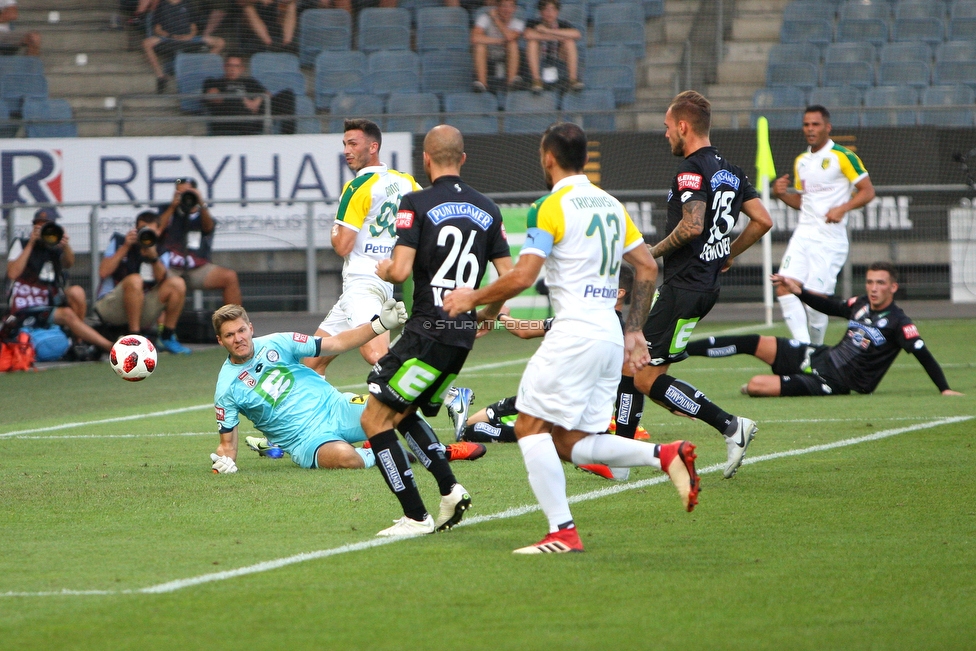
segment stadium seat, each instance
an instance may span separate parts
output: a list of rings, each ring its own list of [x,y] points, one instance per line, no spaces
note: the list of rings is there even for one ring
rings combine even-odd
[[[9,73],[0,77],[0,98],[7,103],[13,113],[20,114],[24,100],[29,97],[40,98],[48,98],[48,83],[46,78],[43,74],[31,73]]]
[[[562,100],[562,119],[579,125],[588,131],[615,131],[615,99],[611,90],[607,89],[601,90],[591,89],[580,92],[572,92],[564,94]],[[599,111],[603,113],[587,114],[592,111]]]
[[[560,10],[559,17],[568,22],[581,31],[584,35],[584,42],[587,28],[587,6],[585,2],[579,3],[562,3]],[[536,16],[538,11],[534,11],[533,5],[533,12]]]
[[[973,89],[966,86],[959,85],[955,86],[932,86],[922,91],[922,107],[956,107],[950,110],[919,111],[919,125],[963,127],[973,127],[974,115],[972,107],[976,98]]]
[[[383,108],[383,101],[379,96],[368,94],[352,94],[342,93],[333,97],[329,104],[330,116],[330,133],[342,133],[344,119],[364,117],[372,120],[377,123],[382,122]]]
[[[839,127],[857,127],[860,123],[860,109],[863,104],[863,92],[858,88],[851,86],[836,86],[834,87],[822,87],[813,89],[810,94],[809,103],[813,105],[820,105],[828,108],[831,115],[830,120],[832,125]]]
[[[588,56],[595,63],[603,65],[619,65],[636,66],[637,58],[633,50],[621,45],[600,45],[588,48]]]
[[[594,13],[593,40],[594,45],[623,45],[634,51],[640,59],[644,57],[646,49],[646,39],[642,5],[634,3],[622,2],[614,2],[597,7]]]
[[[470,89],[473,78],[473,70],[471,57],[455,51],[433,51],[424,53],[421,57],[421,91],[442,94],[464,92]]]
[[[919,88],[928,87],[931,77],[931,69],[928,63],[920,61],[894,61],[880,63],[878,74],[878,85],[907,85]]]
[[[299,59],[296,55],[285,53],[277,53],[259,52],[252,56],[250,62],[250,73],[256,79],[272,94],[279,92],[287,88],[292,90],[297,95],[306,94],[306,80],[300,69]]]
[[[772,64],[789,63],[798,61],[810,63],[819,66],[821,55],[821,49],[815,45],[807,43],[795,43],[791,44],[778,44],[771,47],[769,52],[768,63]]]
[[[865,91],[864,109],[893,107],[916,106],[918,102],[918,94],[915,88],[907,86],[878,86]],[[916,112],[912,109],[902,109],[900,110],[878,111],[865,110],[862,119],[862,124],[867,127],[888,126],[914,126],[916,122]]]
[[[808,19],[784,21],[781,28],[781,43],[812,43],[823,46],[833,41],[833,24],[828,20],[824,19],[806,18]]]
[[[222,78],[224,74],[223,69],[223,61],[219,55],[207,53],[194,53],[178,52],[174,58],[174,72],[178,94],[198,94],[202,92],[204,80],[211,77]],[[191,113],[204,113],[203,101],[198,98],[181,98],[180,103],[181,110]]]
[[[836,8],[832,5],[827,4],[813,0],[797,0],[789,4],[784,8],[783,15],[783,22],[814,20],[821,20],[832,21],[836,14]]]
[[[949,38],[952,40],[976,40],[976,0],[958,0],[951,5],[949,27]]]
[[[862,42],[843,42],[831,44],[824,50],[824,63],[844,63],[865,62],[873,65],[876,59],[876,50],[871,44]]]
[[[364,53],[356,51],[329,51],[320,53],[315,59],[315,99],[316,107],[320,109],[328,108],[333,97],[341,93],[367,93],[366,70],[366,57]]]
[[[634,66],[622,65],[599,65],[591,62],[587,67],[585,79],[589,89],[607,89],[613,91],[617,105],[634,103],[636,99],[636,71]]]
[[[976,84],[976,41],[950,41],[936,46],[936,64],[933,79],[933,85]]]
[[[73,114],[70,104],[65,99],[52,99],[28,97],[24,101],[22,113],[25,124],[26,137],[31,138],[61,138],[77,136],[77,127],[73,119]],[[64,120],[61,122],[44,123],[48,120]]]
[[[879,58],[882,63],[890,63],[914,61],[926,63],[930,63],[932,59],[932,52],[927,48],[922,48],[913,43],[903,43],[888,43],[881,47]]]
[[[403,8],[388,8],[366,7],[360,11],[357,21],[358,29],[358,49],[367,53],[379,50],[410,50],[410,12]]]
[[[386,95],[394,92],[401,93],[417,93],[420,89],[420,57],[412,51],[390,50],[374,52],[368,56],[367,63],[367,77],[373,94]]]
[[[826,49],[823,70],[823,86],[844,86],[849,85],[861,88],[866,88],[874,85],[875,79],[874,65],[875,55],[875,49],[870,43],[858,42],[831,43]]]
[[[504,132],[509,133],[523,133],[540,134],[550,125],[558,120],[557,105],[557,95],[553,92],[544,92],[536,94],[528,91],[516,91],[507,93],[505,101]]]
[[[835,42],[869,42],[878,47],[889,41],[889,31],[887,22],[879,19],[846,19],[838,22],[835,37]]]
[[[498,114],[498,99],[490,93],[452,93],[445,96],[445,122],[457,128],[464,134],[495,134],[499,132]],[[456,113],[473,115],[451,115]]]
[[[469,16],[467,11],[459,7],[426,7],[417,10],[416,50],[421,53],[436,50],[460,50],[466,52],[470,51],[470,37]]]
[[[771,129],[798,129],[802,127],[802,112],[806,105],[806,94],[802,89],[795,87],[785,87],[780,87],[759,89],[754,93],[753,104],[754,109],[751,121],[754,128],[758,116],[765,116]]]
[[[440,103],[437,95],[430,93],[391,93],[387,102],[387,119],[385,131],[390,132],[409,132],[415,134],[425,134],[432,128],[441,123],[440,116]]]
[[[11,138],[16,137],[20,127],[20,122],[11,118],[11,112],[6,102],[0,99],[0,138]]]
[[[11,73],[26,74],[44,74],[44,68],[42,60],[38,57],[32,56],[9,55],[5,56],[0,56],[0,76]]]
[[[313,65],[319,53],[323,51],[349,50],[351,46],[352,23],[349,12],[341,9],[306,9],[300,15],[298,32],[299,52],[300,61],[302,66],[308,67]]]
[[[819,66],[805,61],[792,61],[794,62],[770,63],[767,67],[767,74],[766,83],[767,87],[792,86],[809,90],[819,84]]]
[[[664,0],[642,0],[645,20],[662,17],[664,16],[665,12]]]
[[[885,0],[877,2],[865,2],[862,0],[849,0],[839,7],[839,18],[842,20],[852,20],[877,19],[885,21],[891,18],[891,8],[889,2]]]
[[[321,133],[321,122],[316,115],[316,111],[314,103],[309,97],[302,95],[296,97],[296,115],[301,117],[297,118],[296,127],[296,134],[316,134]]]
[[[930,44],[938,44],[944,40],[945,32],[942,19],[930,18],[905,18],[895,20],[892,33],[892,41],[901,42],[922,42]]]
[[[907,19],[930,18],[942,20],[946,17],[946,4],[941,0],[900,0],[895,6],[894,15],[896,19]]]

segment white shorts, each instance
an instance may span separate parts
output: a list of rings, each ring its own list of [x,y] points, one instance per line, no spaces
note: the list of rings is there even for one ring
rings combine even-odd
[[[381,281],[352,280],[344,285],[343,292],[334,306],[318,328],[332,336],[361,325],[368,322],[375,316],[379,314],[383,305],[393,294],[392,286]]]
[[[519,387],[516,402],[517,410],[567,429],[593,433],[605,431],[611,421],[623,360],[623,346],[612,342],[590,339],[563,333],[549,332],[529,362],[523,374]]]
[[[790,240],[781,262],[778,274],[798,280],[807,290],[826,295],[834,294],[837,278],[847,258],[849,247],[848,242],[827,243],[793,236]]]

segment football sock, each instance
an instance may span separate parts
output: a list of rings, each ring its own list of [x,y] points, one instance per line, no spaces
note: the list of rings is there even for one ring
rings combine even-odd
[[[524,437],[518,440],[528,474],[529,483],[548,521],[550,534],[558,530],[560,526],[573,521],[566,493],[566,480],[561,463],[550,433],[541,433]]]
[[[495,426],[485,422],[480,422],[466,427],[461,440],[472,442],[485,443],[498,442],[516,442],[513,426]]]
[[[808,305],[806,309],[808,325],[810,336],[810,344],[818,346],[823,344],[829,319],[828,315],[822,313],[812,309]]]
[[[591,435],[583,438],[574,445],[571,456],[573,463],[577,465],[584,465],[598,463],[614,467],[626,468],[638,466],[650,466],[660,469],[661,465],[656,452],[658,446],[611,435]]]
[[[740,354],[754,355],[759,345],[760,334],[748,335],[713,337],[697,340],[689,343],[686,350],[690,356],[706,356],[712,358],[725,357]]]
[[[380,433],[370,438],[371,448],[375,455],[376,466],[380,471],[390,489],[398,499],[405,515],[417,521],[423,521],[427,515],[427,511],[422,501],[407,459],[399,443],[395,430],[391,429]]]
[[[436,436],[428,423],[416,413],[403,418],[397,427],[418,459],[424,466],[436,479],[441,495],[448,495],[457,482],[446,457],[445,448]]]
[[[617,389],[616,412],[616,435],[630,439],[634,438],[641,419],[644,405],[644,395],[634,387],[634,378],[630,376],[622,376]]]
[[[163,340],[167,340],[175,334],[175,330],[164,326],[161,330],[160,337]]]
[[[780,305],[784,321],[791,332],[792,338],[804,343],[810,343],[810,335],[808,331],[807,316],[806,310],[804,305],[796,295],[792,294],[788,294],[783,296],[778,296],[777,299]]]
[[[372,468],[375,464],[375,454],[371,448],[356,448],[355,450],[358,455],[362,458],[366,468]]]
[[[735,421],[735,417],[721,409],[707,398],[704,394],[688,383],[668,375],[664,374],[656,379],[652,386],[649,394],[652,399],[664,405],[668,409],[706,422],[725,436],[728,429]]]

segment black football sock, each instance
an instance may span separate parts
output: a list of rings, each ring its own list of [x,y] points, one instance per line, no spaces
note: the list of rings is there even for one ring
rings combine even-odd
[[[161,330],[160,335],[160,339],[167,340],[175,334],[175,330],[164,326]]]
[[[616,412],[616,435],[631,439],[635,438],[636,431],[641,419],[644,405],[644,395],[634,387],[634,378],[630,376],[622,376],[617,389]]]
[[[514,427],[506,425],[496,426],[486,422],[480,422],[466,426],[462,439],[464,441],[482,443],[511,443],[517,440],[514,433]]]
[[[711,337],[690,342],[685,350],[692,356],[705,356],[715,358],[743,354],[754,355],[759,345],[760,335],[754,334],[750,335]]]
[[[457,482],[446,457],[445,448],[436,436],[427,422],[421,418],[418,414],[414,413],[402,419],[397,427],[418,459],[433,476],[437,482],[441,495],[448,495]]]
[[[658,377],[653,384],[649,394],[652,399],[664,405],[668,409],[704,421],[716,429],[724,436],[728,436],[727,432],[736,422],[735,416],[725,412],[712,402],[701,392],[688,383],[665,374]]]
[[[396,434],[395,430],[389,429],[374,436],[369,439],[375,456],[376,466],[380,471],[390,489],[400,502],[405,515],[417,521],[423,521],[427,515],[427,511],[422,501],[414,479],[413,474]]]

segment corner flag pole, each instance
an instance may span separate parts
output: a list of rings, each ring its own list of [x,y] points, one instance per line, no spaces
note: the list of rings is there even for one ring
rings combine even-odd
[[[775,169],[768,138],[768,120],[761,115],[757,122],[757,138],[756,169],[763,203],[769,208],[770,203],[770,181],[775,178]],[[768,231],[762,239],[763,279],[765,315],[765,322],[767,326],[772,326],[773,320],[773,288],[769,278],[772,273],[771,235]]]

